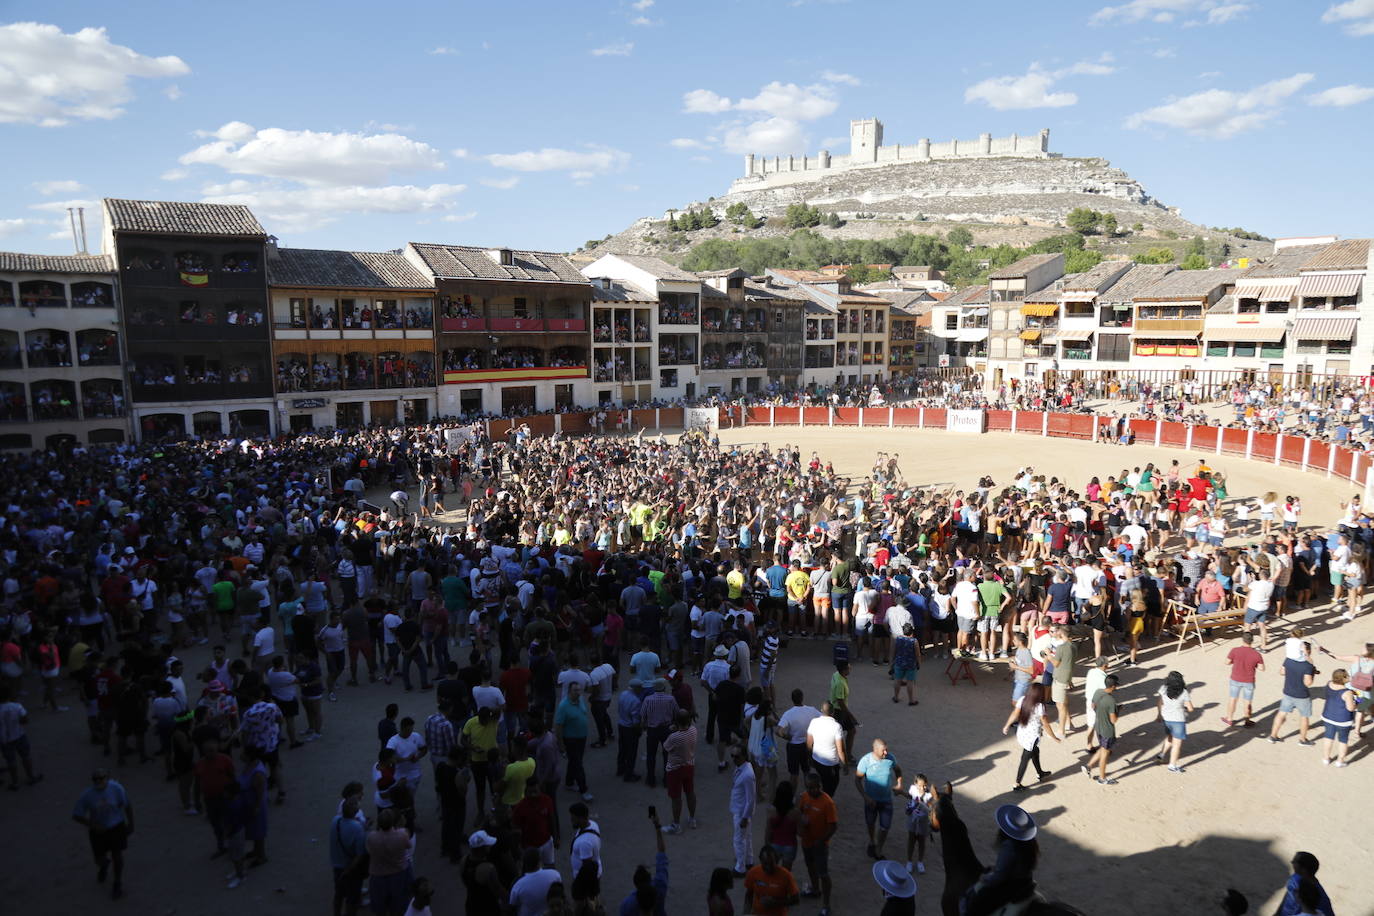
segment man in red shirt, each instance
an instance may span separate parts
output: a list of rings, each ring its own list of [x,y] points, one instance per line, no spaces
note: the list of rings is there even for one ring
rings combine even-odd
[[[228,813],[228,800],[225,793],[227,785],[235,780],[235,772],[232,758],[220,751],[218,739],[212,737],[205,740],[201,745],[202,757],[194,764],[194,774],[199,793],[204,800],[206,813],[215,836],[217,856],[227,851],[225,818]]]
[[[1245,700],[1245,716],[1242,725],[1246,727],[1252,726],[1253,700],[1255,688],[1255,670],[1265,670],[1262,655],[1252,647],[1253,633],[1246,632],[1242,634],[1242,646],[1232,648],[1225,659],[1230,668],[1230,695],[1226,715],[1221,721],[1228,726],[1232,725],[1238,698]]]
[[[528,727],[528,714],[530,702],[529,687],[532,677],[531,669],[521,664],[518,657],[500,674],[498,685],[505,699],[504,716],[508,743],[512,745],[517,740],[523,740],[521,737]]]
[[[541,863],[548,868],[555,864],[555,853],[560,841],[554,801],[540,789],[538,781],[532,779],[527,782],[524,798],[511,808],[511,823],[520,831],[522,850],[539,850]]]
[[[99,713],[99,732],[103,740],[104,754],[110,756],[110,737],[113,730],[115,700],[124,679],[115,671],[116,659],[112,657],[105,660],[100,670],[93,679],[92,683]]]

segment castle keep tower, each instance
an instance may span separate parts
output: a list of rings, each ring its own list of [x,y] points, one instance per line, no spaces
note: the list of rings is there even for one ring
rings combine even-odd
[[[878,158],[878,151],[883,139],[883,124],[877,119],[851,120],[851,150],[850,163],[855,164],[876,162]]]

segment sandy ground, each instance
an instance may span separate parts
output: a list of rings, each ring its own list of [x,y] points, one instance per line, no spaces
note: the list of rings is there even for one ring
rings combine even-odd
[[[1247,893],[1255,912],[1273,912],[1294,850],[1308,849],[1324,862],[1320,876],[1340,913],[1365,912],[1374,894],[1366,847],[1370,814],[1370,743],[1355,746],[1347,770],[1322,767],[1319,748],[1299,747],[1290,724],[1284,743],[1272,747],[1261,738],[1276,707],[1282,678],[1274,669],[1260,675],[1256,730],[1222,729],[1227,677],[1224,654],[1238,640],[1231,633],[1175,655],[1173,644],[1147,647],[1139,667],[1122,670],[1120,742],[1110,770],[1120,785],[1101,787],[1078,773],[1083,738],[1081,689],[1071,695],[1078,733],[1041,751],[1054,780],[1016,798],[1042,825],[1041,890],[1093,914],[1144,912],[1206,913],[1228,885]],[[392,700],[420,721],[432,711],[432,693],[404,694],[398,682],[343,689],[338,703],[325,705],[325,739],[284,754],[290,801],[271,812],[267,864],[253,871],[243,888],[224,890],[225,862],[209,860],[214,841],[206,821],[182,815],[173,785],[163,782],[160,762],[115,768],[138,810],[138,829],[132,840],[126,898],[114,908],[156,914],[324,913],[332,893],[326,834],[341,785],[352,779],[368,780],[377,718]],[[1010,800],[1018,745],[999,731],[1009,707],[1010,682],[1003,667],[975,663],[977,684],[950,685],[942,661],[928,659],[920,677],[920,707],[892,704],[886,674],[864,662],[852,677],[853,706],[862,723],[856,748],[885,737],[905,773],[953,781],[978,853],[991,860],[994,808]],[[87,744],[76,697],[65,695],[69,713],[41,713],[34,690],[27,698],[35,759],[47,778],[38,788],[0,795],[5,802],[4,869],[0,871],[0,895],[10,913],[45,913],[111,906],[93,874],[84,832],[68,815],[91,767],[108,761]],[[877,450],[899,453],[909,481],[967,485],[986,472],[1002,483],[1025,462],[1075,482],[1182,453],[999,434],[972,437],[933,431],[751,428],[722,433],[727,442],[796,443],[862,478]],[[613,747],[588,753],[594,813],[606,838],[604,890],[612,912],[629,889],[634,864],[653,861],[647,805],[670,811],[665,791],[615,781]],[[713,752],[702,747],[698,756],[699,829],[666,839],[671,865],[670,913],[702,913],[710,869],[730,863],[729,777],[715,774]],[[832,853],[836,914],[875,913],[882,903],[869,874],[860,798],[851,780],[837,793],[841,824]],[[1302,493],[1312,524],[1332,522],[1349,485],[1296,471],[1221,458],[1234,494],[1249,495],[1271,488]],[[1184,748],[1185,775],[1171,774],[1151,759],[1159,740],[1153,696],[1168,669],[1184,672],[1199,710]],[[461,912],[464,897],[457,868],[439,860],[428,764],[416,872],[434,880],[436,913]],[[823,697],[830,672],[828,643],[794,640],[781,656],[778,697],[800,685],[814,702]],[[1374,614],[1340,626],[1328,608],[1284,619],[1278,631],[1300,620],[1335,652],[1352,653],[1374,635]],[[918,913],[936,913],[943,878],[939,848],[931,849],[918,895]],[[888,844],[889,856],[904,853],[905,837],[898,826]],[[820,905],[808,899],[792,912],[814,915]],[[187,670],[195,670],[205,652],[190,651]],[[565,827],[569,794],[558,798]],[[763,842],[762,808],[754,845]],[[558,867],[568,870],[565,842]]]

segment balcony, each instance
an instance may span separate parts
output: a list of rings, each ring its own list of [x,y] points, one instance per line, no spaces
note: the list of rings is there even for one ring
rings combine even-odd
[[[1092,358],[1092,353],[1091,349],[1074,348],[1075,349],[1064,348],[1062,358],[1066,360],[1087,360]]]
[[[1181,318],[1139,318],[1135,323],[1135,334],[1140,337],[1149,337],[1151,333],[1164,332],[1179,332],[1196,333],[1200,335],[1204,328],[1204,320],[1201,316]]]
[[[485,318],[477,315],[466,317],[445,317],[441,319],[441,331],[446,332],[465,332],[470,331],[479,332],[487,330],[487,323]]]
[[[508,369],[480,369],[444,370],[443,378],[444,384],[471,384],[516,381],[532,381],[553,379],[560,380],[568,380],[587,377],[587,367],[583,366],[545,366]]]

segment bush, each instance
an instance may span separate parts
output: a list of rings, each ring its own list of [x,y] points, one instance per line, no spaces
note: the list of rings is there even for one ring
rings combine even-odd
[[[1175,259],[1175,255],[1172,249],[1163,247],[1150,249],[1148,252],[1139,253],[1134,256],[1134,262],[1141,264],[1167,264],[1172,263]]]
[[[1091,234],[1097,231],[1102,224],[1103,214],[1085,207],[1078,207],[1068,213],[1065,221],[1067,228],[1082,234]]]
[[[973,244],[973,235],[968,229],[961,227],[957,227],[947,232],[946,239],[949,244],[963,248],[967,248]]]
[[[784,218],[786,225],[790,228],[810,228],[820,225],[824,217],[820,210],[802,203],[790,204],[786,209]]]
[[[1198,253],[1191,253],[1178,265],[1180,270],[1201,270],[1210,268],[1211,265],[1205,255]]]

